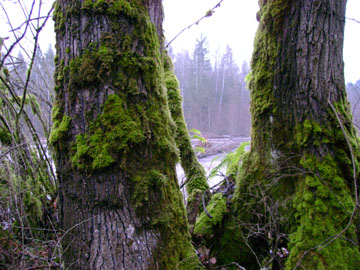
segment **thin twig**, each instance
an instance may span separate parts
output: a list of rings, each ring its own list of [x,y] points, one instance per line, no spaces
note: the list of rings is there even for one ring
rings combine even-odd
[[[1,61],[0,64],[0,68],[2,67],[6,59],[10,54],[16,45],[22,40],[26,33],[29,25],[29,22],[28,22],[25,27],[24,31],[20,37],[18,39],[15,35],[16,39],[14,43],[13,43],[7,51],[5,55]],[[2,4],[0,3],[1,6],[7,18],[8,22],[10,22],[10,20],[6,11],[6,10]],[[32,14],[35,3],[35,1],[34,0],[30,11],[29,18],[30,18]]]
[[[11,148],[3,154],[0,156],[0,160],[6,156],[11,152],[16,149],[25,145],[27,145],[27,143],[22,143],[24,144],[17,145]]]
[[[34,38],[35,40],[34,44],[34,48],[30,64],[28,69],[26,81],[24,87],[22,100],[20,109],[18,113],[17,121],[22,112],[24,108],[26,98],[27,90],[30,79],[32,68],[36,55],[37,50],[38,46],[38,41],[39,35],[43,27],[44,27],[52,12],[54,7],[52,7],[49,11],[44,21],[41,26],[36,29],[36,34]]]
[[[253,254],[256,259],[257,262],[260,268],[261,268],[261,264],[256,254],[252,248],[251,247],[247,240],[245,238],[241,229],[239,230],[244,241],[246,245],[250,250]]]
[[[202,202],[204,211],[207,215],[208,217],[212,219],[213,218],[209,212],[207,211],[206,207],[205,198],[205,194],[207,191],[207,190],[203,192],[202,197]]]
[[[66,231],[56,243],[56,246],[55,244],[53,255],[50,260],[51,261],[53,260],[55,252],[57,248],[60,244],[64,237],[69,233],[75,228],[81,225],[82,224],[87,222],[93,219],[98,216],[93,216],[89,218],[78,223],[74,225]]]
[[[360,21],[356,19],[352,18],[346,17],[346,19],[353,21],[360,24]]]
[[[11,32],[13,32],[21,29],[23,25],[30,22],[35,20],[39,20],[47,18],[47,16],[40,16],[42,17],[32,18],[25,21],[19,26],[16,28],[11,30]]]
[[[213,8],[207,11],[206,14],[199,19],[195,22],[191,24],[183,29],[172,39],[166,44],[166,48],[167,47],[179,36],[185,31],[191,28],[192,26],[197,25],[204,19],[208,17],[211,17],[213,13],[214,13],[216,8],[220,7],[221,3],[225,0],[221,0],[220,2],[216,4]]]
[[[59,268],[62,266],[55,264],[53,265],[49,265],[35,266],[24,269],[26,270],[30,270],[43,269],[54,269]]]

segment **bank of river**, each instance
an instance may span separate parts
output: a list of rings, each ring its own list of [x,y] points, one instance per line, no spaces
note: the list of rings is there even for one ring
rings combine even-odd
[[[222,158],[229,152],[235,150],[240,144],[240,143],[249,141],[251,139],[248,137],[240,137],[234,138],[227,137],[223,138],[217,138],[207,139],[207,144],[205,144],[205,149],[205,154],[198,155],[199,162],[204,167],[207,177],[210,171],[221,162]],[[179,163],[176,168],[179,182],[180,186],[185,180],[184,172]],[[224,178],[220,176],[217,176],[207,180],[210,187],[216,184]],[[193,141],[194,146],[203,146],[198,141]],[[226,169],[225,167],[220,171],[225,174]],[[185,188],[181,191],[185,194]]]

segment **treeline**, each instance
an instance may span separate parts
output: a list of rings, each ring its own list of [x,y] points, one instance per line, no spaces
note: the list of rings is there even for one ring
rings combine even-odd
[[[235,62],[231,48],[228,45],[225,52],[222,56],[217,52],[212,62],[209,57],[208,42],[206,37],[201,36],[196,42],[194,51],[191,53],[185,50],[173,57],[174,59],[175,72],[179,80],[183,99],[183,107],[186,121],[189,129],[194,128],[200,130],[207,137],[223,135],[238,136],[249,136],[250,132],[250,114],[249,110],[250,98],[249,92],[247,89],[245,79],[250,70],[248,63],[243,62],[240,68]]]

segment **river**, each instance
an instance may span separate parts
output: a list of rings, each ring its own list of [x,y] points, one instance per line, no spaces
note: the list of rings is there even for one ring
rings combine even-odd
[[[211,170],[220,163],[222,159],[228,152],[233,151],[236,149],[241,142],[245,142],[250,140],[250,138],[246,137],[242,138],[236,138],[237,142],[236,147],[229,144],[233,143],[234,139],[231,139],[230,143],[224,143],[224,140],[220,141],[219,139],[213,139],[209,141],[212,143],[223,144],[227,147],[227,151],[226,152],[222,152],[207,156],[198,158],[198,159],[200,163],[204,168],[206,173],[206,176],[208,176]],[[185,180],[184,172],[179,163],[176,167],[177,174],[179,183],[181,185]],[[220,176],[216,176],[209,179],[208,178],[208,183],[210,187],[214,186],[222,180],[224,178]],[[226,169],[227,168],[223,168],[219,171],[225,175]],[[186,196],[186,192],[184,187],[181,192]],[[247,146],[246,149],[249,150],[249,146]],[[228,146],[232,146],[230,150]]]

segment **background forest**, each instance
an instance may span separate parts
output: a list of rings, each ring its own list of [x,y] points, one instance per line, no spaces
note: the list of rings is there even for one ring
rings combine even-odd
[[[208,43],[205,36],[201,36],[196,40],[194,52],[184,51],[173,57],[175,69],[175,73],[180,83],[183,100],[183,106],[185,117],[187,124],[190,129],[194,128],[199,130],[208,137],[221,135],[240,136],[249,136],[250,126],[250,115],[249,111],[250,97],[245,80],[250,70],[248,63],[244,62],[240,66],[235,62],[232,51],[228,44],[223,55],[217,52],[214,59],[209,59]]]

